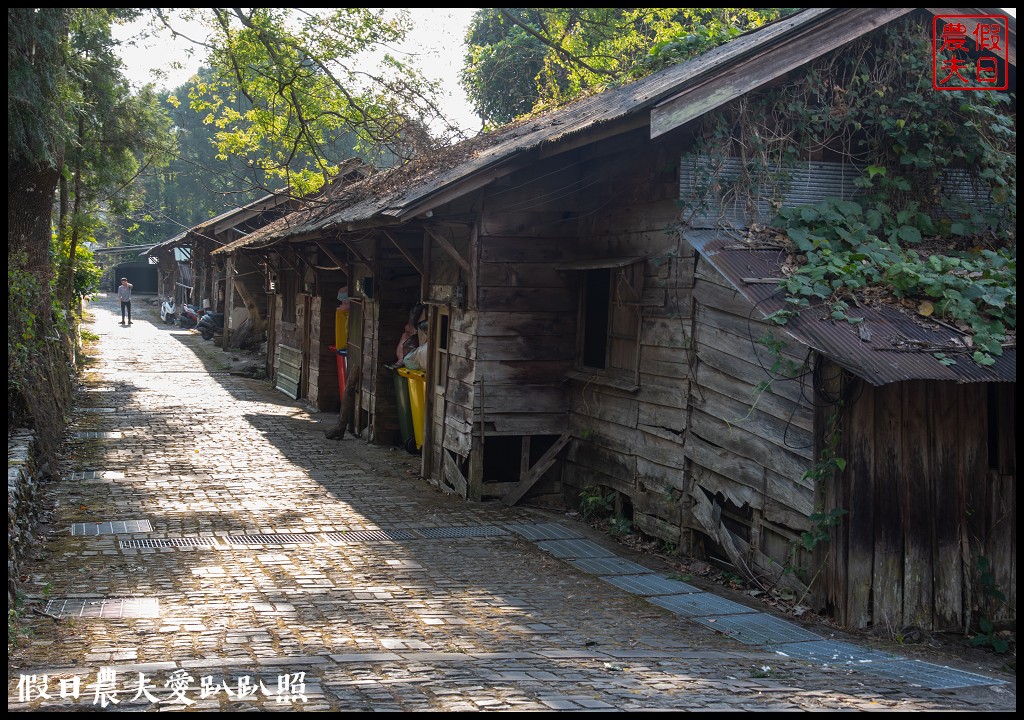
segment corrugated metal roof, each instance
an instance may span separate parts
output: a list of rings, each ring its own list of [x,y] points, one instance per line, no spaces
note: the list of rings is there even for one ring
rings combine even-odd
[[[964,335],[951,327],[918,315],[914,311],[890,305],[875,306],[859,305],[848,310],[850,317],[863,317],[863,322],[856,325],[831,319],[827,310],[805,310],[779,329],[802,344],[813,349],[876,386],[908,380],[941,380],[959,382],[1016,382],[1016,348],[1007,348],[992,366],[985,368],[974,363],[969,353],[962,352]],[[726,234],[719,230],[692,230],[683,235],[697,252],[752,304],[759,320],[778,310],[791,309],[777,283],[769,280],[781,278],[787,250],[776,247],[743,247],[738,243],[736,230]],[[939,351],[956,360],[954,365],[943,365],[932,355]]]
[[[401,221],[436,193],[517,156],[540,147],[647,110],[665,98],[678,93],[687,85],[703,81],[722,67],[772,43],[780,42],[809,25],[845,11],[837,8],[812,8],[800,12],[737,38],[698,57],[619,88],[605,91],[544,115],[514,123],[443,150],[429,158],[412,161],[353,186],[347,197],[338,200],[333,215],[294,230],[295,234],[372,221]],[[740,83],[733,83],[733,89],[738,94],[744,91]]]

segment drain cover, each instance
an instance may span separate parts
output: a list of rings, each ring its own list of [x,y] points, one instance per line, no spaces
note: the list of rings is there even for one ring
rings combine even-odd
[[[597,544],[588,540],[570,539],[572,540],[557,540],[543,541],[536,543],[540,549],[562,559],[571,558],[614,558],[615,554]]]
[[[653,572],[639,564],[617,558],[581,558],[567,560],[574,566],[586,572],[598,575],[633,575]]]
[[[683,593],[696,593],[701,591],[697,588],[682,582],[653,575],[639,575],[635,576],[627,575],[625,576],[612,576],[601,578],[608,582],[615,585],[628,592],[643,596],[666,595],[673,595]]]
[[[662,596],[649,598],[651,602],[688,617],[694,617],[720,615],[733,615],[753,612],[751,608],[710,593],[698,592],[691,594]]]
[[[83,431],[75,433],[75,439],[119,439],[123,437],[122,433],[118,431],[108,431],[104,432],[94,431]]]
[[[147,520],[128,520],[126,521],[111,521],[99,523],[76,523],[72,525],[71,532],[73,536],[91,536],[111,534],[124,534],[148,532],[152,532],[151,522]]]
[[[946,667],[914,660],[901,660],[893,662],[873,663],[858,666],[857,670],[872,675],[906,682],[935,690],[977,686],[1004,684],[1004,681]]]
[[[78,411],[85,413],[115,413],[117,408],[110,407],[81,407]]]
[[[693,620],[714,630],[730,636],[736,640],[745,644],[772,645],[804,641],[821,640],[822,638],[798,626],[763,613],[752,613],[744,615],[726,615],[714,617],[695,617]]]
[[[274,544],[313,544],[317,541],[313,535],[307,534],[297,534],[279,533],[281,534],[229,536],[224,539],[229,544],[241,545]]]
[[[417,528],[416,531],[425,538],[451,538],[484,537],[507,535],[508,531],[496,526],[467,526],[463,527],[445,527]]]
[[[217,547],[217,542],[212,538],[163,538],[161,539],[142,539],[120,540],[120,546],[123,549],[136,548],[158,548],[181,547]]]
[[[539,540],[572,539],[582,537],[577,533],[554,523],[546,523],[543,524],[505,525],[509,530],[529,540]]]
[[[103,471],[92,470],[72,473],[67,479],[72,482],[76,481],[91,482],[99,482],[125,478],[124,473],[119,471]]]
[[[807,660],[825,665],[843,665],[858,666],[865,663],[885,662],[903,659],[885,652],[862,648],[844,642],[828,640],[815,641],[791,643],[774,647],[775,651],[781,655]]]
[[[323,534],[325,538],[331,541],[345,543],[352,543],[381,541],[408,540],[416,538],[412,532],[404,530],[371,530],[365,531],[331,532]]]
[[[71,598],[67,599],[52,599],[46,604],[45,613],[59,617],[98,618],[154,618],[159,617],[159,600],[154,598],[97,599],[91,598]]]

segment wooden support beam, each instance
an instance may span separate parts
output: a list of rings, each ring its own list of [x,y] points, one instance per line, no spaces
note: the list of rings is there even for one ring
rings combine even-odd
[[[382,234],[394,245],[408,262],[422,275],[424,274],[424,270],[422,264],[417,261],[390,233],[382,230]]]
[[[428,235],[435,240],[456,263],[468,274],[470,273],[470,266],[467,260],[462,257],[454,246],[445,238],[435,230],[429,226],[423,226]]]
[[[325,245],[319,241],[315,241],[314,244],[333,262],[338,266],[338,269],[342,271],[347,277],[348,273],[347,264],[340,259]]]
[[[301,270],[297,267],[297,263],[293,263],[280,248],[275,251],[277,255],[288,267],[301,276],[302,274]]]
[[[345,245],[361,263],[367,264],[371,264],[371,261],[364,256],[354,245],[340,236],[336,239]]]
[[[564,432],[552,446],[537,462],[520,482],[514,487],[512,491],[502,498],[503,503],[509,506],[515,505],[552,465],[560,452],[571,438],[570,432]]]

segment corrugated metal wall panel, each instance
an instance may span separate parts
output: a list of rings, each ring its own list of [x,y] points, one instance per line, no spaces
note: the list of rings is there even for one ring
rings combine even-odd
[[[301,374],[302,355],[300,350],[282,344],[278,346],[278,362],[275,387],[293,399],[297,399],[299,394],[299,385]]]

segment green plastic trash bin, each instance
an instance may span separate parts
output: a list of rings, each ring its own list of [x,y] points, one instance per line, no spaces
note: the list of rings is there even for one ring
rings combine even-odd
[[[415,454],[417,449],[413,426],[408,379],[399,372],[399,368],[394,365],[385,365],[392,372],[394,380],[399,426],[403,446],[410,454]]]

